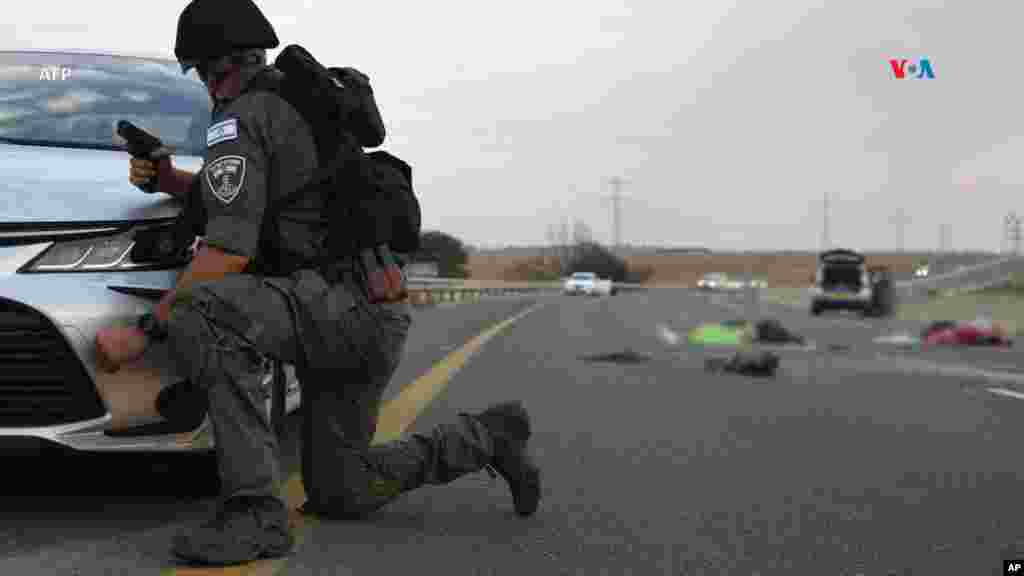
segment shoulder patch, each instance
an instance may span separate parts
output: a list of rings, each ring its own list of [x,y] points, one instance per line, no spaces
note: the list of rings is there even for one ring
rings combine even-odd
[[[237,139],[238,133],[237,119],[232,118],[214,124],[209,127],[207,133],[207,146],[211,147],[223,142]]]
[[[231,203],[239,194],[244,183],[246,160],[243,156],[229,155],[219,157],[212,161],[205,169],[206,179],[214,196],[226,205]]]

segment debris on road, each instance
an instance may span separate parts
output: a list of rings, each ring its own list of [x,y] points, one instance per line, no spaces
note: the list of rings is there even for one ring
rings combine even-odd
[[[779,356],[769,351],[754,352],[746,351],[740,351],[728,358],[709,358],[705,360],[705,370],[712,372],[725,372],[757,377],[774,377],[779,365]]]
[[[658,324],[657,327],[658,338],[664,343],[670,346],[674,346],[677,345],[680,339],[678,333],[672,330],[665,324]]]
[[[584,362],[602,362],[622,364],[634,364],[648,362],[651,358],[649,355],[643,354],[628,348],[621,352],[607,353],[581,357]]]
[[[754,337],[755,341],[763,343],[788,344],[792,343],[801,345],[805,344],[805,339],[801,336],[788,330],[776,319],[766,319],[758,322],[755,326],[755,333]]]

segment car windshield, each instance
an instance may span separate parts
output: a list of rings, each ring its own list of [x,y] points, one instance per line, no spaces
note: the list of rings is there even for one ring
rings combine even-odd
[[[591,280],[595,278],[595,274],[591,273],[575,273],[572,277],[573,279],[584,280]]]
[[[205,88],[192,70],[188,76],[182,75],[175,61],[100,55],[23,52],[0,52],[0,141],[16,144],[122,150],[126,144],[115,132],[118,120],[127,120],[158,137],[176,154],[200,156],[205,148],[205,131],[210,119],[211,105]]]

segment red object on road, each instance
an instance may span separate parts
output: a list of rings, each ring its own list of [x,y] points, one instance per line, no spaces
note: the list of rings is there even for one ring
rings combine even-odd
[[[938,326],[934,326],[925,333],[924,344],[938,345],[985,346],[1012,346],[1012,341],[1006,337],[1002,330],[997,326],[988,327],[967,323],[960,323],[952,325],[948,323],[942,323]]]

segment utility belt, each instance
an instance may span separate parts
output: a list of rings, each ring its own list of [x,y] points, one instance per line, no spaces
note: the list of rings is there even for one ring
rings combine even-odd
[[[332,260],[316,268],[329,284],[342,283],[358,287],[368,299],[370,303],[391,303],[405,301],[408,297],[404,269],[400,262],[392,255],[386,245],[380,245],[375,248],[362,250],[358,258],[346,257]]]
[[[319,266],[317,269],[323,278],[331,285],[338,284],[354,285],[363,288],[365,281],[363,274],[355,260],[350,258],[343,259]]]

